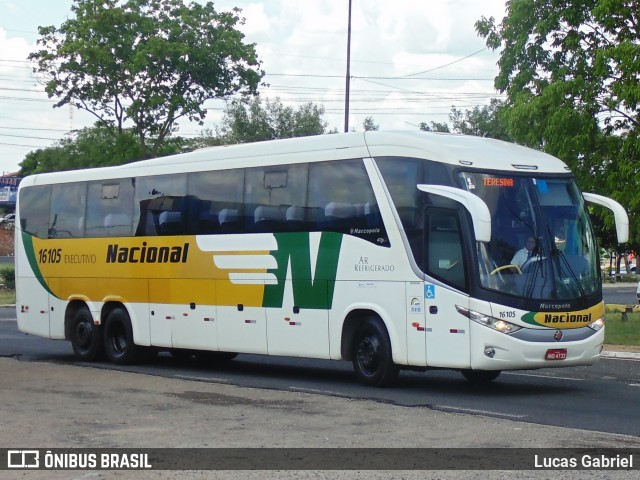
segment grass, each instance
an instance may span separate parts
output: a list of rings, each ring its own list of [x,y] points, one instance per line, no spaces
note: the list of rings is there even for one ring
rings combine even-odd
[[[15,304],[15,297],[16,299],[15,291],[9,290],[0,290],[0,306],[8,305],[12,305]]]
[[[640,346],[640,313],[626,313],[627,321],[622,320],[623,316],[621,313],[607,313],[605,316],[605,344],[614,345],[619,345]]]

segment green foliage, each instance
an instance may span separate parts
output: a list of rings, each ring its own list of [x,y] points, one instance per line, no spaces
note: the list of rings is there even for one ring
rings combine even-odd
[[[433,122],[421,122],[419,126],[420,130],[424,131],[448,133],[455,133],[493,138],[507,141],[511,141],[506,128],[503,117],[504,103],[497,99],[491,99],[490,104],[483,107],[476,107],[471,110],[462,111],[452,107],[449,118],[452,123],[451,129],[446,122],[441,123]]]
[[[491,99],[490,105],[481,107],[475,107],[471,110],[464,112],[453,107],[449,118],[453,124],[453,131],[457,133],[491,138],[508,141],[512,141],[507,133],[505,124],[501,116],[502,111],[504,108],[504,103],[496,99]]]
[[[363,123],[363,127],[364,131],[378,131],[379,129],[379,125],[375,123],[373,117],[369,116],[364,119]]]
[[[419,129],[422,131],[433,132],[450,133],[449,125],[445,122],[443,123],[439,123],[431,121],[430,123],[424,122],[419,123]]]
[[[496,89],[507,94],[507,105],[502,114],[509,136],[519,143],[543,150],[564,160],[574,170],[582,190],[598,192],[617,199],[629,210],[632,227],[640,218],[640,201],[636,180],[640,173],[640,49],[636,2],[620,0],[518,0],[507,3],[507,14],[498,25],[494,18],[483,18],[475,24],[477,32],[485,38],[488,47],[500,50],[499,73],[495,81]],[[640,232],[636,229],[630,246],[636,249],[640,243]],[[606,216],[603,223],[610,228],[611,218]]]
[[[324,107],[312,103],[308,103],[295,109],[283,105],[279,98],[271,103],[268,99],[264,105],[259,97],[254,97],[231,101],[227,104],[217,140],[221,144],[247,143],[268,140],[326,134],[327,123],[324,119]]]
[[[162,144],[174,129],[177,121],[182,118],[202,123],[208,111],[202,106],[207,99],[224,98],[237,93],[255,93],[263,75],[254,45],[243,43],[244,36],[236,27],[243,23],[238,9],[228,12],[217,12],[211,2],[186,4],[181,0],[75,0],[71,10],[74,15],[60,26],[40,27],[39,49],[28,57],[37,62],[37,70],[47,83],[45,89],[49,96],[57,98],[56,108],[69,104],[94,114],[103,125],[119,135],[124,135],[126,122],[133,123],[142,157],[159,155]]]
[[[120,135],[114,136],[109,128],[97,124],[93,127],[83,129],[77,132],[74,139],[63,139],[56,146],[29,152],[21,164],[21,175],[86,168],[119,165],[142,159],[142,150],[138,138],[132,130],[123,130]],[[188,142],[180,137],[169,137],[159,146],[158,155],[162,156],[181,152],[189,148]]]
[[[9,290],[15,290],[15,267],[4,267],[0,269],[0,278],[5,287]]]

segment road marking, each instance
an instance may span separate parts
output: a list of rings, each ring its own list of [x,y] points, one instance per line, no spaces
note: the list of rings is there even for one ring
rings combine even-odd
[[[503,370],[502,374],[505,375],[522,376],[540,378],[557,379],[561,380],[580,381],[584,381],[585,379],[576,378],[545,375],[533,374],[520,373],[504,372]]]
[[[316,393],[325,395],[329,395],[343,397],[346,395],[344,392],[334,392],[329,390],[311,389],[310,388],[294,387],[292,386],[288,388],[293,391],[299,391],[305,393]]]
[[[527,417],[527,415],[510,414],[491,411],[482,410],[457,407],[445,406],[441,405],[437,405],[432,408],[444,411],[454,413],[468,413],[484,415],[502,417],[521,419]]]
[[[230,382],[226,379],[219,378],[213,377],[202,377],[182,375],[178,375],[174,377],[174,378],[191,381],[207,382],[224,383],[228,383]]]

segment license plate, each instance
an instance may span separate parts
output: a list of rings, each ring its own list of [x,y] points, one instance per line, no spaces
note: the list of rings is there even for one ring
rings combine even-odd
[[[545,360],[563,360],[567,358],[567,349],[548,349],[545,355]]]

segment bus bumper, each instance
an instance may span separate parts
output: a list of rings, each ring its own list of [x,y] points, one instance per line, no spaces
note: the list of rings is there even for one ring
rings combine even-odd
[[[604,341],[604,327],[587,338],[575,341],[534,342],[521,340],[475,323],[471,321],[471,368],[481,370],[513,370],[594,365],[600,358]]]

